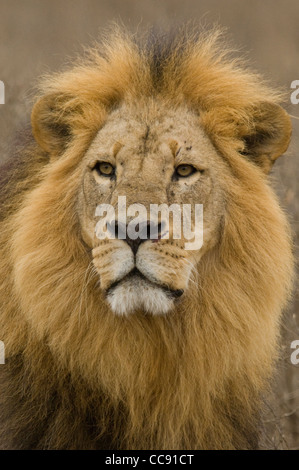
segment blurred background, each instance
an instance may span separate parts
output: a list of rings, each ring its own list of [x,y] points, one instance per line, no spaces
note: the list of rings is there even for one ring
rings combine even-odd
[[[167,27],[190,21],[208,26],[217,23],[228,29],[228,37],[249,60],[253,68],[264,74],[272,84],[282,87],[291,95],[291,82],[299,79],[299,0],[66,0],[0,0],[0,78],[5,84],[5,105],[0,105],[0,162],[7,158],[9,148],[24,124],[29,121],[32,90],[39,75],[45,72],[57,70],[83,49],[81,45],[91,44],[112,21],[121,22],[133,32],[154,25]],[[282,356],[274,386],[274,394],[267,398],[264,423],[265,431],[261,446],[270,449],[299,449],[299,366],[292,365],[290,358],[292,352],[290,345],[293,340],[299,340],[299,291],[297,277],[293,299],[285,315],[282,334],[283,340]],[[293,117],[293,138],[288,154],[276,163],[271,178],[283,206],[287,212],[293,228],[296,254],[298,258],[299,218],[299,105],[293,105],[288,97],[284,106]]]

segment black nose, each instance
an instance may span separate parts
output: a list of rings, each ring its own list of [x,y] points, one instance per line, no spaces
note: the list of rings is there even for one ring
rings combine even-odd
[[[164,224],[158,223],[158,224],[148,221],[146,221],[136,225],[135,227],[131,227],[117,221],[114,221],[114,228],[115,238],[122,239],[130,246],[134,254],[136,254],[140,245],[147,240],[156,240],[161,238],[162,229]],[[107,223],[108,230],[111,225]]]

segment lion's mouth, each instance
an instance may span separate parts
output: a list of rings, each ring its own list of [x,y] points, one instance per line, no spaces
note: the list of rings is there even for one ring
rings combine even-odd
[[[115,289],[118,286],[126,281],[131,281],[133,284],[136,283],[136,289],[138,289],[138,281],[142,280],[143,281],[150,286],[161,289],[169,298],[174,300],[177,299],[183,295],[184,291],[183,289],[171,289],[170,287],[157,282],[154,282],[148,279],[145,275],[141,273],[137,267],[134,267],[127,275],[120,279],[112,283],[106,291],[106,296],[109,296]]]

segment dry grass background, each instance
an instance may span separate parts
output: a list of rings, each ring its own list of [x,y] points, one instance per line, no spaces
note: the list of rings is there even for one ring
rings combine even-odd
[[[283,86],[287,92],[293,80],[299,80],[299,0],[105,0],[0,0],[0,80],[4,81],[6,88],[6,104],[0,106],[0,162],[7,157],[9,147],[24,123],[28,121],[30,114],[30,94],[38,76],[47,71],[59,69],[63,64],[81,50],[82,45],[89,45],[112,20],[121,21],[131,30],[142,29],[153,24],[167,27],[185,21],[201,22],[208,25],[216,22],[228,29],[228,35],[240,50],[247,55],[253,67],[264,74],[274,85]],[[290,363],[290,342],[299,338],[299,292],[296,278],[294,297],[285,316],[283,331],[283,351],[274,391],[274,397],[269,399],[264,447],[269,448],[299,449],[299,368]],[[294,240],[298,260],[299,216],[299,193],[297,184],[299,175],[299,120],[293,119],[293,140],[288,154],[277,163],[271,177],[279,195],[282,204],[289,215],[294,231]],[[299,118],[299,105],[292,105],[289,100],[285,105],[289,113]]]

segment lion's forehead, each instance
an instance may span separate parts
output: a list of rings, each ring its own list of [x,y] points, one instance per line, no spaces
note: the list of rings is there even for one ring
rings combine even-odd
[[[149,106],[135,107],[123,105],[122,107],[112,112],[103,126],[98,132],[89,150],[89,155],[110,156],[117,156],[119,162],[134,159],[148,157],[157,158],[161,165],[173,164],[177,151],[188,151],[188,156],[192,155],[204,159],[215,151],[208,137],[200,125],[200,117],[184,107],[174,108],[168,107]],[[173,144],[178,144],[174,152]]]

